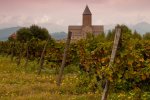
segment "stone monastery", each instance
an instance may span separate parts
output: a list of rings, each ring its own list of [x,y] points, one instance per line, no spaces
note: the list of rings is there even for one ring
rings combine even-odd
[[[87,5],[83,13],[83,18],[82,25],[81,26],[71,25],[68,27],[68,31],[71,32],[72,32],[72,39],[74,40],[78,40],[82,38],[86,38],[87,33],[91,33],[95,35],[96,35],[100,34],[104,32],[104,26],[102,25],[92,25],[92,14],[88,6]]]

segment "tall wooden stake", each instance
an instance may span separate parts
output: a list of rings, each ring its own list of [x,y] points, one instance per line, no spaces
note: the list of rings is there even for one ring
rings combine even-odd
[[[29,42],[27,42],[26,49],[26,59],[24,67],[25,66],[26,67],[28,63],[29,57]]]
[[[44,56],[48,43],[50,39],[50,37],[48,37],[48,39],[45,45],[41,55],[40,62],[40,66],[38,72],[38,74],[39,76],[43,67],[44,61]]]
[[[18,67],[21,63],[22,54],[23,50],[24,43],[22,42],[20,42],[21,46],[19,47],[21,47],[19,53],[18,59],[17,61],[17,65]]]
[[[112,51],[110,60],[109,64],[109,68],[110,66],[112,69],[112,65],[114,61],[116,54],[119,42],[121,34],[121,29],[120,28],[116,28],[116,32],[114,42]],[[109,87],[110,82],[109,81],[107,78],[106,81],[105,88],[104,88],[101,100],[107,100],[108,93]]]
[[[13,61],[14,56],[14,52],[15,42],[13,40],[11,48],[11,61]]]
[[[71,39],[71,37],[72,33],[70,32],[69,31],[68,35],[65,47],[64,54],[63,53],[63,58],[60,70],[57,81],[57,85],[60,86],[62,79],[63,71],[65,66],[67,54],[69,47]]]

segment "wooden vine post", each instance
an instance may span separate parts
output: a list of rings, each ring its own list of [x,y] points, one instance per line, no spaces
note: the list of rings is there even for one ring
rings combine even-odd
[[[110,68],[112,68],[112,65],[114,61],[116,54],[119,42],[121,35],[121,29],[118,27],[116,27],[116,31],[114,41],[113,47],[110,60],[109,65]],[[110,82],[109,81],[107,78],[106,81],[105,88],[104,88],[101,100],[107,100],[108,93],[109,87]]]
[[[20,46],[21,44],[19,51],[18,59],[17,61],[17,65],[18,67],[21,63],[22,54],[23,50],[24,42],[20,42]]]
[[[71,39],[72,32],[69,32],[68,35],[65,47],[64,51],[63,58],[60,70],[57,81],[57,85],[60,86],[62,79],[63,71],[65,66],[67,54],[69,47]]]
[[[14,55],[15,42],[14,40],[11,44],[11,61],[13,61]]]
[[[29,41],[27,41],[26,48],[26,55],[25,66],[24,64],[25,68],[28,64],[29,56]]]
[[[44,61],[44,57],[46,49],[50,40],[50,36],[49,36],[47,41],[45,45],[40,58],[40,63],[39,61],[40,65],[38,72],[38,74],[39,76],[43,67]]]

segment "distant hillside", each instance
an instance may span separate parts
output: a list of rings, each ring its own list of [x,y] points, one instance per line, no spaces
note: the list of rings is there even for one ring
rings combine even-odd
[[[0,40],[3,41],[7,40],[10,35],[20,29],[22,27],[12,27],[10,28],[0,29]],[[50,35],[55,39],[58,40],[66,38],[67,34],[64,32],[55,32]]]
[[[58,40],[65,39],[67,37],[67,33],[63,32],[54,32],[56,33],[52,33],[51,35],[54,39]]]
[[[0,29],[0,40],[7,40],[10,35],[20,29],[22,27],[14,27],[10,28]]]
[[[150,24],[146,22],[143,22],[139,23],[131,27],[132,30],[136,30],[138,32],[142,34],[145,34],[146,32],[150,32]]]
[[[14,27],[10,28],[0,29],[0,40],[3,41],[7,40],[10,35],[20,29],[22,27]],[[63,39],[67,37],[67,33],[63,32],[55,32],[51,34],[52,37],[57,40]]]
[[[150,32],[150,24],[146,22],[142,22],[134,25],[128,25],[129,28],[133,30],[132,31],[136,30],[137,32],[141,34],[145,34],[146,32]],[[0,29],[0,40],[7,40],[10,35],[11,34],[15,32],[22,27],[13,27],[11,28]],[[57,40],[63,39],[67,37],[67,33],[65,32],[55,32],[51,34],[52,37]],[[113,24],[111,25],[106,25],[104,26],[106,34],[108,31],[109,30],[116,28],[115,27],[115,25]],[[48,28],[48,24],[46,28],[51,32],[53,32],[50,30],[57,31],[55,30],[60,31],[59,27],[60,28],[62,28],[58,26],[54,26],[57,28],[54,29],[51,27],[53,26],[49,26]]]
[[[150,24],[146,22],[141,22],[139,23],[138,23],[134,25],[127,25],[131,30],[132,28],[132,31],[136,30],[137,32],[141,34],[145,34],[146,32],[150,32]],[[108,31],[109,30],[111,30],[115,28],[115,25],[106,25],[104,26],[106,34]]]

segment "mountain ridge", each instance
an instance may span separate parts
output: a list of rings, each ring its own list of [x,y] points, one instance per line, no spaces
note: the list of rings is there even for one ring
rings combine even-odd
[[[8,28],[0,29],[0,40],[7,40],[9,36],[13,33],[14,33],[22,27],[12,27]]]
[[[126,25],[131,29],[133,30],[131,31],[135,31],[135,30],[142,35],[146,33],[146,32],[150,32],[150,24],[147,22],[141,22],[139,23],[138,23],[134,25]],[[10,35],[15,32],[22,27],[19,27],[21,26],[17,27],[12,27],[8,28],[0,29],[0,40],[7,40]],[[58,32],[60,31],[51,33],[51,36],[55,39],[57,40],[66,38],[67,37],[67,33],[63,31]],[[109,29],[110,30],[115,28],[115,25],[104,25],[105,31],[105,33],[107,33]],[[48,30],[52,29],[51,28],[50,26],[49,28],[47,27]]]

